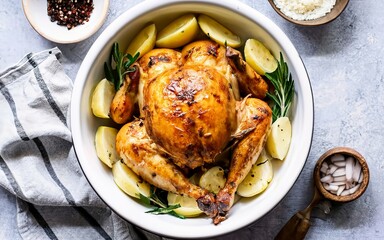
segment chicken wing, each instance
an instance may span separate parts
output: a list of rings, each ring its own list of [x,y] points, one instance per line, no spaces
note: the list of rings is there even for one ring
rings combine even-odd
[[[226,216],[234,201],[236,191],[239,185],[244,179],[257,159],[263,148],[272,122],[272,112],[268,104],[261,100],[254,98],[246,98],[243,102],[239,102],[237,106],[238,116],[238,128],[237,132],[248,132],[247,129],[252,129],[235,147],[233,151],[230,167],[225,186],[219,192],[216,199],[218,210],[218,214],[214,219],[214,224],[217,224],[226,219]]]
[[[254,70],[250,66],[246,61],[244,61],[240,52],[230,47],[227,47],[226,54],[228,62],[231,66],[236,77],[237,78],[240,90],[243,96],[250,94],[254,97],[264,99],[268,91],[268,85],[266,81]]]
[[[209,216],[212,217],[218,213],[213,194],[189,182],[189,181],[179,169],[167,158],[161,154],[156,145],[148,135],[145,128],[143,120],[135,119],[135,120],[124,125],[119,131],[116,138],[116,150],[127,166],[149,183],[164,190],[178,194],[185,195],[196,199],[200,209]]]
[[[132,118],[134,111],[134,106],[136,102],[137,93],[140,79],[140,75],[139,69],[137,64],[133,64],[136,69],[135,71],[130,73],[125,76],[125,80],[122,85],[116,93],[111,103],[110,110],[109,114],[113,121],[119,124],[124,124]]]

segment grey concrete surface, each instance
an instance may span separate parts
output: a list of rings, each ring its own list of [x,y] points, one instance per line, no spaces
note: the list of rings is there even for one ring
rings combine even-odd
[[[291,216],[308,205],[313,191],[312,171],[317,158],[325,151],[336,146],[346,146],[354,148],[366,157],[371,173],[370,184],[365,194],[356,201],[346,204],[332,206],[330,214],[324,215],[318,210],[306,239],[384,239],[384,193],[384,162],[381,158],[384,154],[384,125],[382,121],[384,114],[384,1],[370,0],[352,0],[340,17],[327,25],[316,27],[303,27],[291,24],[275,13],[266,0],[241,0],[270,18],[283,29],[299,51],[310,76],[315,102],[315,123],[312,147],[305,167],[295,185],[277,207],[255,224],[220,239],[272,239]],[[92,37],[78,44],[62,45],[45,40],[31,28],[23,13],[21,1],[0,1],[0,71],[15,63],[26,54],[57,46],[62,50],[64,56],[63,65],[68,75],[74,80],[81,62],[92,43],[106,26],[128,8],[141,1],[115,0],[111,2],[108,18],[104,27]],[[20,239],[16,226],[16,215],[15,198],[0,187],[0,239]]]

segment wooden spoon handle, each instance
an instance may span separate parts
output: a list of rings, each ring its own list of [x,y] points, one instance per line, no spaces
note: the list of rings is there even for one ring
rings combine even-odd
[[[307,207],[307,208],[303,210],[298,212],[293,216],[291,218],[284,226],[280,231],[275,238],[275,240],[300,240],[304,239],[309,229],[310,225],[310,219],[312,210],[323,198],[316,187],[314,189],[314,194],[311,203]]]
[[[300,211],[291,217],[291,218],[280,231],[275,238],[275,240],[300,240],[304,239],[306,235],[311,224],[308,218],[304,217],[305,215]]]

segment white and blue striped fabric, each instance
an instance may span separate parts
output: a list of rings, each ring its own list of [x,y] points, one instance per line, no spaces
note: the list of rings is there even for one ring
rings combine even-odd
[[[0,74],[0,186],[4,188],[17,197],[17,227],[22,239],[142,239],[161,239],[161,238],[136,228],[122,219],[105,206],[89,185],[80,168],[73,150],[67,116],[72,87],[72,82],[64,72],[59,61],[61,53],[57,47],[39,53],[26,55],[20,62]]]

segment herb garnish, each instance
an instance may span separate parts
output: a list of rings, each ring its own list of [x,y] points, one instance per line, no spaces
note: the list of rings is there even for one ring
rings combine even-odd
[[[285,62],[281,52],[280,53],[280,59],[278,62],[278,67],[274,72],[270,73],[266,73],[265,76],[270,80],[275,90],[271,93],[267,93],[267,96],[273,100],[274,104],[272,108],[273,122],[280,117],[287,116],[289,109],[291,105],[294,93],[294,82],[290,73],[289,72],[287,63]]]
[[[109,63],[105,62],[104,65],[104,71],[107,79],[113,83],[117,92],[123,83],[125,75],[130,72],[134,72],[136,69],[133,67],[131,67],[133,63],[137,60],[140,54],[139,52],[135,54],[136,55],[132,57],[132,55],[120,52],[118,43],[115,42],[112,47],[112,49],[110,54]]]
[[[155,188],[156,187],[151,186],[150,192],[150,196],[148,197],[145,196],[141,194],[139,196],[142,203],[151,207],[152,207],[152,210],[147,211],[146,213],[150,213],[158,215],[159,214],[169,214],[176,217],[183,219],[185,219],[185,217],[184,216],[179,214],[174,211],[173,210],[180,207],[180,204],[173,205],[169,206],[167,202],[166,197],[167,192],[163,190]]]

